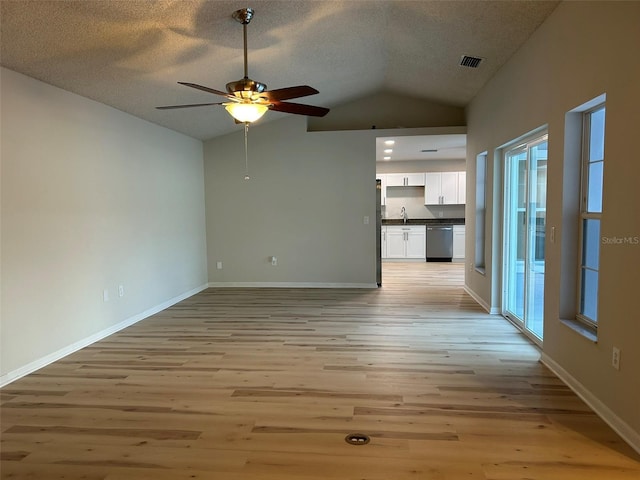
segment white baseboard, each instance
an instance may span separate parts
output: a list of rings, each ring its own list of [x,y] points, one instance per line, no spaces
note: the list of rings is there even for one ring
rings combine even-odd
[[[637,452],[640,454],[640,432],[635,431],[626,423],[621,419],[608,407],[595,396],[563,368],[545,353],[541,353],[540,361],[552,371],[556,375],[593,410],[601,418],[632,447]]]
[[[472,290],[466,285],[464,285],[465,292],[469,294],[482,308],[490,314],[495,315],[500,314],[498,308],[493,307],[493,308],[488,305],[477,293]]]
[[[309,282],[210,282],[207,287],[214,288],[227,288],[231,287],[240,288],[299,288],[350,289],[369,289],[378,288],[377,284],[359,283],[331,283]]]
[[[27,364],[17,369],[0,376],[0,388],[18,379],[46,366],[96,342],[157,313],[177,303],[198,293],[207,288],[206,284],[174,297],[169,300],[131,317],[119,323],[85,338],[54,352]]]

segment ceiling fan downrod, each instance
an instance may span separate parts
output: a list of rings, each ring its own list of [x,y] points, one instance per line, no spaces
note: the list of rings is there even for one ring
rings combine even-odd
[[[236,10],[231,16],[237,21],[243,25],[243,32],[244,54],[244,78],[248,78],[248,64],[247,31],[247,26],[250,22],[254,14],[254,10],[251,8],[247,8],[243,9]]]
[[[255,12],[252,8],[245,8],[233,12],[232,16],[235,20],[243,25],[244,63],[244,75],[243,79],[231,82],[226,85],[227,91],[237,97],[248,100],[253,100],[253,96],[263,92],[267,89],[267,85],[250,79],[248,75],[248,53],[247,26],[253,17]]]

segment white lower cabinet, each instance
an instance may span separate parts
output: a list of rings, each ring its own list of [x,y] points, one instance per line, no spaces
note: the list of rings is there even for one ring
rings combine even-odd
[[[381,258],[386,258],[387,256],[387,226],[382,226],[381,229]]]
[[[426,229],[424,225],[400,226],[386,225],[386,233],[383,233],[383,258],[394,259],[415,259],[426,260]]]
[[[452,260],[456,261],[464,261],[465,257],[465,225],[453,225],[453,256]]]

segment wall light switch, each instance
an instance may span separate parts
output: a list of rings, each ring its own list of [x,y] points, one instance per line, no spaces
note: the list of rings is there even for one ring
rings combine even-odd
[[[104,289],[103,292],[103,300],[104,302],[108,302],[109,300],[109,293],[108,289]]]
[[[223,268],[223,264],[222,261],[217,261],[216,266],[217,269],[220,270]]]

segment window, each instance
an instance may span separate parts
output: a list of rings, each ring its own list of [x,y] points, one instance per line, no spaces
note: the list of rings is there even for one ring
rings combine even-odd
[[[583,113],[582,178],[580,200],[579,251],[579,262],[577,319],[591,327],[597,327],[598,317],[599,265],[600,249],[600,228],[603,209],[602,193],[603,185],[604,152],[605,130],[605,105],[601,104]]]
[[[487,152],[479,154],[476,158],[476,177],[475,228],[475,268],[483,272],[485,268],[485,232],[486,210],[486,174]]]

